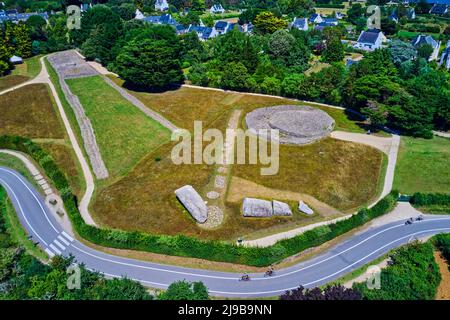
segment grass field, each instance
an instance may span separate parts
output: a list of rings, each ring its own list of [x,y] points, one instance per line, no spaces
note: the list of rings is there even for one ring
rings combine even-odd
[[[399,190],[401,193],[410,194],[417,192],[434,193],[432,192],[450,193],[450,139],[435,137],[431,140],[406,137],[402,137],[400,147],[394,181],[394,188]]]
[[[346,131],[362,133],[366,131],[360,118],[358,118],[351,114],[347,114],[344,110],[328,107],[312,103],[302,103],[288,99],[281,99],[270,97],[246,95],[245,94],[224,92],[218,91],[183,87],[177,90],[161,93],[131,92],[148,107],[158,112],[168,118],[177,126],[188,129],[192,128],[194,120],[201,120],[207,123],[215,119],[224,112],[231,112],[232,109],[238,108],[243,110],[247,113],[256,108],[286,104],[292,104],[309,105],[326,111],[336,121],[336,129]],[[123,81],[114,76],[109,77],[119,85],[123,85]]]
[[[80,195],[81,191],[84,187],[83,176],[79,173],[72,149],[69,144],[66,144],[66,136],[47,86],[43,84],[31,84],[10,92],[0,95],[0,135],[16,135],[30,138],[38,143],[48,151],[60,166],[68,179],[73,190],[76,195]],[[5,158],[12,157],[0,153],[0,165],[16,168],[17,160]],[[23,174],[29,172],[26,170],[18,170]]]
[[[25,59],[23,64],[16,65],[14,69],[12,70],[10,74],[0,78],[0,91],[1,91],[19,84],[37,76],[41,69],[41,65],[39,61],[40,56],[35,56],[29,59]]]
[[[170,137],[170,131],[155,121],[150,118],[126,100],[115,90],[111,87],[99,76],[70,79],[67,82],[73,94],[78,96],[82,104],[87,115],[91,121],[103,159],[111,175],[117,177],[125,174],[143,158],[147,154],[161,145],[169,141]]]
[[[92,208],[97,222],[111,227],[128,230],[139,230],[160,234],[186,234],[202,238],[231,240],[243,235],[259,233],[263,230],[278,230],[319,221],[324,218],[318,214],[310,218],[296,213],[293,218],[249,219],[241,216],[239,203],[227,203],[224,222],[218,229],[206,230],[198,227],[174,196],[174,190],[189,183],[204,197],[215,176],[214,166],[200,165],[174,165],[170,158],[172,143],[168,143],[148,155],[126,176],[110,185],[99,188]],[[287,161],[295,157],[291,164],[282,165],[280,176],[272,177],[276,182],[273,186],[283,190],[292,190],[300,192],[315,192],[314,197],[321,191],[326,195],[323,199],[343,208],[350,208],[363,204],[376,193],[382,157],[380,153],[370,148],[347,142],[325,139],[324,141],[305,147],[282,148],[282,161]],[[150,108],[162,114],[178,126],[192,130],[194,120],[203,121],[203,128],[224,129],[233,110],[240,109],[244,114],[258,107],[297,103],[292,100],[197,89],[184,87],[177,90],[160,93],[130,92]],[[334,118],[339,129],[357,132],[364,132],[360,125],[347,116],[343,110],[319,106]],[[248,168],[252,172],[259,172],[258,168]],[[259,176],[256,180],[263,185],[268,181],[259,181]],[[112,77],[119,85],[121,80]],[[303,180],[295,180],[295,177],[303,177]],[[236,169],[245,172],[246,168]],[[323,188],[330,189],[323,192]]]
[[[1,113],[0,122],[0,135],[8,134],[11,135],[18,135],[30,138],[64,138],[64,133],[61,127],[56,113],[51,100],[49,91],[46,85],[42,84],[31,84],[0,96],[0,109]]]
[[[260,176],[260,165],[233,165],[233,174],[237,176],[271,188],[309,194],[314,197],[341,210],[350,210],[375,197],[377,193],[377,182],[380,178],[379,171],[382,161],[382,154],[374,149],[358,144],[327,138],[322,141],[300,147],[283,145],[280,146],[280,164],[279,173],[274,176]]]

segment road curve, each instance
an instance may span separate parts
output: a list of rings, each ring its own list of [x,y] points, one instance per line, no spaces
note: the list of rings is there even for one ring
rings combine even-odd
[[[35,241],[51,256],[58,254],[65,256],[72,254],[78,263],[84,263],[89,269],[99,271],[109,277],[125,276],[138,281],[147,286],[165,288],[175,280],[203,281],[212,295],[227,297],[250,297],[273,296],[278,295],[301,284],[307,287],[318,286],[336,279],[384,254],[390,250],[416,238],[444,232],[450,232],[450,216],[426,216],[425,220],[407,226],[402,222],[389,223],[381,227],[368,230],[353,236],[348,240],[332,248],[325,253],[312,259],[281,270],[277,270],[274,276],[267,278],[260,274],[249,274],[252,280],[247,282],[238,282],[239,274],[186,268],[146,262],[115,256],[98,251],[86,246],[63,231],[61,227],[46,206],[42,197],[28,181],[18,173],[8,168],[0,167],[0,182],[6,189],[22,224]]]

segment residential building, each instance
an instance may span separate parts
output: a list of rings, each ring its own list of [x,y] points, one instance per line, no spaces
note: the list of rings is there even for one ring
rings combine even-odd
[[[450,39],[447,43],[446,47],[442,53],[440,61],[440,65],[444,65],[446,69],[450,69]]]
[[[447,13],[448,11],[448,5],[443,3],[435,3],[431,9],[430,9],[429,13],[432,14],[439,15],[443,15]]]
[[[309,19],[309,22],[311,23],[318,24],[316,23],[320,23],[324,20],[323,19],[320,14],[312,14]]]
[[[291,28],[294,28],[300,30],[307,31],[308,29],[308,19],[306,18],[299,18],[295,17],[291,25]]]
[[[135,14],[135,19],[140,20],[144,19],[145,17],[142,12],[138,9],[136,9]]]
[[[168,0],[156,0],[155,5],[155,11],[165,11],[169,9],[169,5],[167,1]]]
[[[28,18],[34,15],[38,15],[45,19],[47,22],[49,17],[49,16],[47,12],[43,12],[25,13],[19,13],[16,9],[12,10],[0,11],[0,23],[2,23],[8,21],[15,23],[17,23],[20,21],[24,21],[28,20]]]
[[[370,29],[366,31],[362,31],[358,38],[357,42],[354,44],[354,48],[361,49],[367,51],[373,51],[381,47],[382,43],[387,41],[387,39],[381,30],[375,29]]]
[[[225,10],[222,5],[223,4],[214,4],[210,9],[210,13],[213,14],[222,14],[226,11]]]
[[[411,42],[412,45],[417,49],[421,46],[426,44],[430,45],[433,49],[433,51],[431,55],[430,56],[429,61],[436,60],[438,57],[440,45],[440,41],[437,41],[430,36],[428,35],[416,35]]]

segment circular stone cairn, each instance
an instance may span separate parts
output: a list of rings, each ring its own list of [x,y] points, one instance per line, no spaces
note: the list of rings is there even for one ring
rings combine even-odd
[[[279,142],[283,144],[296,144],[301,145],[311,143],[321,139],[329,135],[333,129],[335,124],[334,119],[325,112],[319,109],[307,106],[285,105],[276,106],[256,109],[246,115],[246,124],[249,129],[259,130],[262,129],[279,129]]]
[[[208,206],[208,217],[205,223],[199,225],[203,228],[207,228],[208,229],[217,227],[222,224],[222,223],[224,216],[223,212],[219,207],[215,206]]]

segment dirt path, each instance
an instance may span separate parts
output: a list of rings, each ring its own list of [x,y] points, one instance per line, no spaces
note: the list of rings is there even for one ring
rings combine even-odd
[[[90,202],[95,188],[94,179],[89,166],[84,156],[75,134],[70,125],[69,121],[55,87],[51,81],[44,61],[44,56],[40,60],[42,67],[41,73],[39,77],[49,86],[58,108],[62,120],[72,146],[82,169],[86,186],[86,190],[79,204],[79,211],[86,224],[92,225],[96,225],[96,224],[90,214],[88,208]]]
[[[92,124],[83,107],[78,97],[72,93],[65,80],[69,78],[77,78],[81,77],[99,75],[97,71],[90,66],[77,54],[75,50],[66,51],[55,53],[48,56],[48,60],[52,65],[58,75],[59,82],[66,99],[74,112],[79,126],[84,147],[88,156],[94,173],[97,179],[105,179],[109,177],[108,171],[102,157],[96,138]]]
[[[435,259],[437,264],[438,264],[441,276],[441,281],[437,291],[435,299],[438,300],[450,300],[450,274],[449,265],[445,259],[444,259],[439,251],[435,251],[434,254]]]

